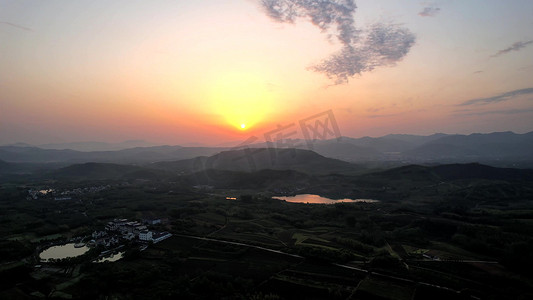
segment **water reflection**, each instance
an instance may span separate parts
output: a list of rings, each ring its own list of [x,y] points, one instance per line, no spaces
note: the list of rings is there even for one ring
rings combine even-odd
[[[113,262],[119,260],[124,257],[123,256],[124,252],[120,252],[116,254],[112,254],[109,256],[103,257],[95,261],[96,263],[109,262]]]
[[[83,254],[89,250],[88,246],[84,246],[76,248],[74,243],[70,243],[62,245],[53,246],[41,252],[39,256],[42,261],[47,261],[51,259],[62,259],[66,258],[79,256]]]
[[[379,200],[369,199],[337,199],[337,200],[319,196],[320,195],[308,194],[300,194],[293,196],[274,196],[273,198],[287,201],[288,202],[298,203],[321,204],[332,204],[342,202],[359,202],[368,203],[379,202]]]

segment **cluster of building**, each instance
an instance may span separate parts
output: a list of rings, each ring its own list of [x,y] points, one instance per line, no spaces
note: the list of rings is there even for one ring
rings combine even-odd
[[[139,240],[144,241],[152,241],[153,243],[157,243],[165,239],[170,238],[171,234],[167,232],[156,232],[148,231],[144,231],[139,233]]]
[[[118,242],[117,236],[127,240],[132,240],[137,239],[141,241],[157,243],[171,236],[171,234],[167,232],[161,232],[150,230],[146,225],[154,225],[161,224],[161,219],[147,219],[143,220],[143,223],[136,221],[130,221],[127,219],[115,219],[107,223],[105,227],[105,231],[95,231],[92,235],[94,241],[98,244],[102,244],[106,246],[111,246]]]
[[[36,200],[40,198],[48,195],[54,192],[54,190],[52,189],[47,189],[35,190],[32,189],[28,190],[28,195],[27,200]]]
[[[65,191],[63,193],[79,195],[89,193],[97,193],[108,189],[111,188],[111,185],[102,185],[98,186],[94,186],[79,188],[74,189]]]
[[[91,193],[97,193],[105,190],[110,188],[110,185],[101,185],[99,186],[93,186],[80,188],[76,188],[71,190],[57,191],[59,190],[49,189],[34,190],[32,189],[28,190],[28,200],[37,200],[46,196],[46,199],[51,198],[55,200],[61,201],[68,200],[72,200],[74,196],[78,196]]]

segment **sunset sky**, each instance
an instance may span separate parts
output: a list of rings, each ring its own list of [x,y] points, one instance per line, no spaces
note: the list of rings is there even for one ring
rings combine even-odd
[[[57,142],[88,141],[116,142],[140,138],[154,143],[215,145],[229,141],[244,140],[251,136],[263,137],[264,133],[331,109],[342,135],[355,137],[384,135],[391,133],[430,134],[437,132],[469,134],[475,132],[511,131],[522,133],[533,130],[533,1],[470,0],[438,1],[359,0],[355,1],[281,0],[115,1],[6,1],[0,0],[0,144],[19,142],[38,144]]]

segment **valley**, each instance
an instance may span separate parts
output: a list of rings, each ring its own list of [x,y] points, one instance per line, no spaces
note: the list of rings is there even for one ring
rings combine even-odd
[[[430,295],[450,299],[525,299],[529,297],[533,282],[529,274],[533,259],[533,170],[489,167],[481,164],[447,164],[432,166],[411,165],[383,170],[326,158],[306,150],[282,151],[277,169],[268,169],[269,156],[254,157],[256,170],[250,170],[245,158],[241,164],[230,163],[244,154],[235,151],[200,159],[203,163],[211,159],[213,168],[189,168],[191,161],[140,166],[103,163],[82,163],[49,171],[11,176],[1,184],[1,207],[2,278],[10,278],[1,285],[1,298],[63,297],[90,298],[103,295],[113,297],[206,299],[291,299],[299,296],[308,299],[425,299]],[[170,232],[172,236],[139,252],[138,242],[126,242],[123,258],[112,262],[92,263],[93,257],[106,249],[97,247],[79,258],[46,262],[40,261],[35,251],[48,243],[58,243],[103,229],[108,222],[117,218],[136,220],[155,218],[166,220],[153,229]],[[377,202],[336,202],[332,204],[293,203],[277,199],[281,195],[291,196],[299,194],[314,194],[333,199],[377,199]]]

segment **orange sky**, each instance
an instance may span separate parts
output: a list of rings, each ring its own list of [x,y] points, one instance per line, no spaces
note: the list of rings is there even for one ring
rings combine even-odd
[[[138,139],[171,144],[201,143],[213,145],[227,141],[241,141],[253,135],[260,137],[277,126],[290,124],[312,115],[332,109],[343,136],[374,136],[396,133],[430,134],[435,132],[460,133],[504,131],[526,132],[533,130],[532,82],[533,74],[533,32],[530,17],[533,12],[533,4],[529,2],[504,4],[497,1],[474,1],[465,3],[430,4],[433,14],[423,15],[426,4],[391,1],[356,1],[359,8],[352,13],[357,30],[367,28],[370,23],[399,24],[411,32],[416,40],[401,59],[351,77],[341,85],[311,67],[341,49],[334,23],[326,32],[312,24],[305,15],[291,23],[275,22],[255,0],[214,1],[166,1],[142,2],[120,1],[59,1],[53,2],[1,1],[0,22],[0,143],[26,142],[39,143],[75,141],[118,141]],[[489,99],[474,104],[460,105],[472,99]]]

